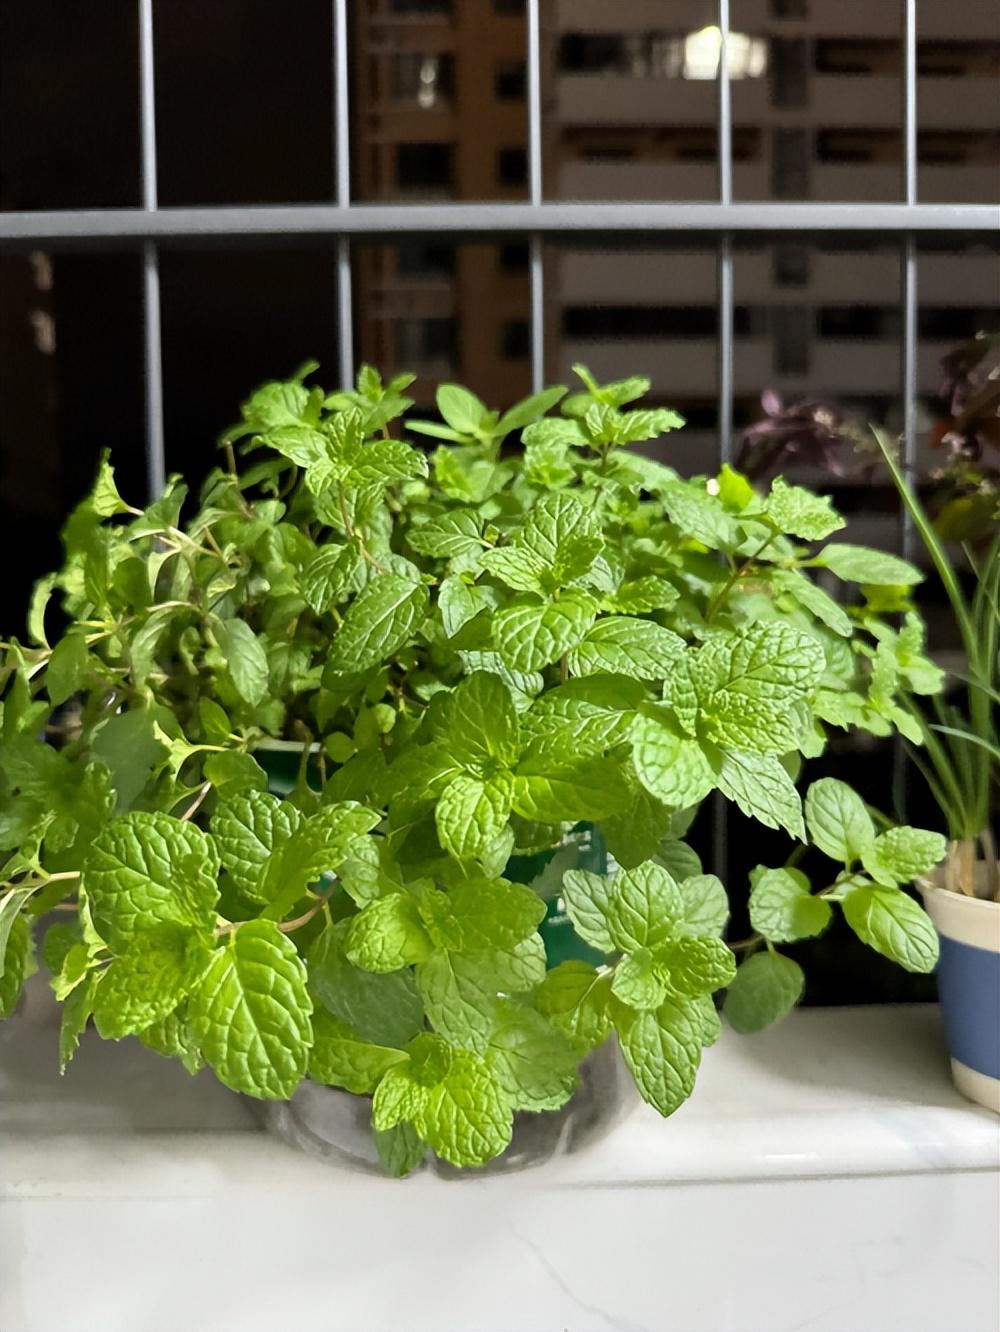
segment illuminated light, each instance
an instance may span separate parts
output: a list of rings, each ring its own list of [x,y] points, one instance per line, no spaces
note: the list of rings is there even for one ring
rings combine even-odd
[[[723,34],[717,25],[710,25],[687,36],[684,41],[683,78],[694,80],[714,80],[718,75]],[[729,78],[733,80],[761,76],[767,69],[767,45],[764,39],[737,32],[729,32],[727,44],[727,65]]]

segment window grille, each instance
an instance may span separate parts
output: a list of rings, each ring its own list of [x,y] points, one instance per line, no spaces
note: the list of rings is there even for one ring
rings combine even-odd
[[[528,338],[533,386],[541,387],[544,375],[545,291],[544,240],[626,235],[637,240],[696,239],[715,248],[717,269],[717,417],[718,463],[727,460],[733,435],[734,239],[751,237],[774,243],[780,282],[800,284],[809,268],[808,240],[825,236],[898,247],[901,269],[901,322],[902,458],[910,472],[916,459],[917,391],[917,241],[923,239],[980,240],[1000,235],[1000,208],[985,204],[925,203],[918,198],[917,7],[921,0],[899,0],[902,23],[902,87],[903,199],[895,203],[738,202],[733,199],[733,132],[730,90],[730,0],[718,0],[716,20],[720,34],[716,107],[718,196],[715,202],[555,202],[543,195],[540,0],[526,1],[527,199],[523,202],[355,203],[350,196],[350,150],[348,0],[333,0],[333,84],[332,131],[335,169],[331,202],[324,204],[159,207],[157,188],[153,0],[137,0],[139,20],[141,207],[0,213],[0,251],[103,247],[141,251],[143,261],[146,476],[151,493],[161,488],[165,476],[158,247],[181,242],[324,237],[333,239],[338,277],[337,318],[340,381],[354,378],[351,240],[397,240],[430,255],[450,240],[488,238],[500,245],[504,263],[518,266],[526,249],[530,290]],[[806,13],[805,3],[772,0],[773,13],[793,19]],[[912,554],[913,533],[904,515],[900,529],[900,550]],[[796,153],[788,149],[785,171],[796,174]],[[510,332],[512,343],[523,344],[523,328]],[[775,188],[776,195],[802,193],[798,188]]]

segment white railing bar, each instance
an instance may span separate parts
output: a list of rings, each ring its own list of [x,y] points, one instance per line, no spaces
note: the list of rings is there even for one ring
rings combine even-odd
[[[166,476],[164,431],[161,316],[158,257],[155,243],[148,241],[143,246],[143,345],[146,472],[149,497],[154,498],[162,491]],[[154,51],[152,0],[139,0],[140,140],[141,197],[145,215],[155,215],[158,202],[156,144]]]
[[[334,0],[334,126],[335,194],[337,207],[347,215],[351,208],[350,175],[350,131],[349,50],[347,0]],[[349,232],[339,233],[336,262],[338,361],[341,385],[349,388],[354,382],[353,305],[352,296],[351,245]]]
[[[699,234],[715,238],[722,232],[779,236],[834,233],[886,235],[958,233],[975,236],[1000,235],[1000,206],[984,204],[826,203],[765,203],[549,202],[511,202],[419,204],[316,204],[75,210],[0,213],[0,249],[65,243],[124,243],[148,240],[201,242],[212,239],[354,235],[370,237],[421,234],[593,234],[597,236]]]

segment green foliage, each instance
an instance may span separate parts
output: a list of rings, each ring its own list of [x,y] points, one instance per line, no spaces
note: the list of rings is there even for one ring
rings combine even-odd
[[[789,1011],[803,990],[802,972],[773,946],[819,933],[838,908],[865,942],[914,969],[931,965],[933,932],[903,887],[941,857],[935,833],[876,827],[855,793],[825,778],[802,800],[793,777],[803,758],[819,758],[831,727],[913,731],[905,699],[941,685],[912,608],[901,626],[888,620],[920,575],[904,561],[849,545],[815,547],[845,526],[829,501],[777,479],[765,496],[731,468],[689,481],[633,448],[683,424],[674,412],[633,405],[649,387],[639,376],[601,386],[580,366],[581,393],[549,388],[500,413],[457,384],[439,387],[437,421],[407,419],[409,375],[387,382],[365,365],[354,387],[329,394],[309,384],[313,364],[251,394],[196,502],[176,477],[144,511],[124,503],[105,458],[93,493],[69,516],[63,567],[38,587],[25,644],[5,639],[0,660],[0,1014],[12,1013],[33,963],[33,924],[54,906],[65,909],[41,949],[63,1015],[58,1054],[65,1069],[91,1019],[99,1036],[140,1042],[251,1096],[289,1098],[304,1077],[371,1098],[375,1143],[389,1173],[406,1174],[430,1151],[455,1164],[482,1165],[508,1145],[514,1112],[556,1110],[575,1091],[582,1057],[614,1037],[643,1097],[667,1115],[690,1094],[703,1052],[719,1036],[718,995],[734,1027],[753,1031]],[[727,945],[728,893],[682,839],[703,800],[716,790],[753,818],[835,858],[834,881],[815,891],[793,864],[756,870],[750,888],[751,939]],[[548,968],[540,925],[553,898],[589,957]],[[622,867],[607,875],[576,864],[573,827],[588,820]],[[810,580],[814,566],[868,587],[861,605],[835,599]],[[506,878],[512,856],[558,853],[532,887]],[[292,767],[268,790],[276,741]],[[55,601],[68,627],[54,633]]]

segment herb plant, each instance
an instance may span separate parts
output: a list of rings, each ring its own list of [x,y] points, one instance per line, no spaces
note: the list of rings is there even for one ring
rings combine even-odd
[[[614,1033],[643,1098],[668,1115],[691,1093],[702,1050],[718,1035],[717,994],[737,1029],[754,1031],[791,1009],[803,989],[802,971],[778,947],[822,930],[836,908],[870,946],[916,971],[934,966],[935,934],[903,886],[941,858],[943,839],[911,828],[876,831],[858,796],[836,781],[814,781],[802,802],[796,783],[803,760],[819,758],[831,729],[917,732],[898,695],[940,687],[908,595],[921,573],[900,558],[828,539],[845,525],[828,500],[777,479],[763,497],[735,470],[687,480],[633,448],[682,424],[674,412],[632,405],[649,386],[639,377],[601,386],[581,367],[582,392],[552,388],[498,414],[460,386],[442,385],[436,398],[442,422],[402,422],[408,376],[386,383],[364,366],[355,389],[329,395],[305,382],[313,365],[253,393],[188,518],[180,479],[141,511],[120,498],[108,461],[65,529],[65,565],[38,586],[25,642],[3,644],[0,764],[0,1006],[9,1015],[32,964],[36,924],[51,916],[40,947],[63,1011],[59,1058],[67,1065],[89,1020],[106,1039],[130,1036],[253,1097],[288,1098],[304,1076],[372,1098],[373,1130],[388,1169],[404,1174],[430,1149],[454,1164],[482,1164],[506,1148],[515,1111],[557,1109],[575,1090],[580,1060]],[[757,821],[826,852],[837,868],[816,892],[796,866],[759,867],[750,892],[752,938],[726,944],[727,892],[682,838],[700,804],[716,790]],[[550,969],[540,928],[550,897],[560,898],[584,952]],[[278,738],[300,746],[299,778],[284,799],[267,789],[266,747]],[[603,840],[614,860],[607,875],[580,866],[576,849]],[[529,853],[549,861],[531,884],[515,882],[507,867]],[[846,606],[813,581],[816,573],[865,590]],[[428,456],[406,434],[435,440]]]
[[[991,540],[980,553],[965,545],[963,566],[955,562],[913,488],[909,485],[887,440],[876,434],[887,467],[948,596],[963,650],[966,670],[958,682],[959,699],[933,696],[930,710],[911,694],[904,693],[902,704],[911,713],[924,749],[914,757],[944,817],[949,839],[945,887],[974,897],[977,892],[977,862],[982,864],[981,888],[1000,902],[1000,872],[995,834],[1000,786],[1000,727],[996,710],[1000,704],[1000,501],[994,495],[992,513],[982,530],[993,533]],[[970,596],[963,588],[961,575],[971,576],[974,589]]]

